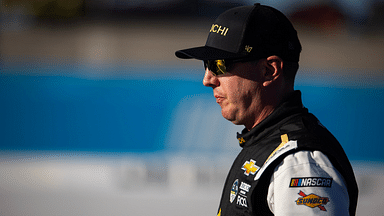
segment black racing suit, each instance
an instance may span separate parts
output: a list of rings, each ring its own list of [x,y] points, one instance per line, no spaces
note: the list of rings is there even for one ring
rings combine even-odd
[[[278,107],[265,119],[255,127],[249,131],[245,129],[237,136],[242,149],[234,162],[228,175],[225,183],[219,208],[218,215],[224,216],[251,215],[273,215],[268,206],[266,199],[271,177],[276,166],[283,161],[286,156],[295,152],[306,150],[311,151],[320,151],[328,157],[332,164],[340,173],[344,178],[347,188],[349,199],[349,215],[355,215],[358,193],[357,183],[350,163],[344,151],[339,143],[329,131],[321,125],[315,116],[309,113],[307,109],[303,107],[301,100],[301,91],[296,91]],[[320,202],[313,193],[311,201],[318,202],[316,207],[321,207]],[[324,198],[321,202],[325,204],[332,201]],[[289,142],[292,146],[284,144],[294,139],[294,142]],[[302,177],[311,177],[309,176],[299,176]],[[286,138],[285,142],[281,141]]]

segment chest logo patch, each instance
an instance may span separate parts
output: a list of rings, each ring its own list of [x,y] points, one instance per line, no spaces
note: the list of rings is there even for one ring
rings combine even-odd
[[[249,160],[251,161],[246,161],[243,165],[241,169],[245,171],[244,173],[247,177],[248,176],[251,174],[251,175],[255,175],[257,171],[258,171],[260,167],[256,165],[256,161],[252,159]]]
[[[230,196],[230,202],[232,203],[235,199],[237,195],[238,191],[238,186],[239,184],[238,179],[236,179],[233,184],[231,189]]]
[[[329,198],[325,197],[321,197],[315,194],[311,194],[307,195],[303,192],[301,191],[300,190],[299,195],[302,196],[295,201],[297,205],[304,205],[311,208],[315,208],[317,207],[322,211],[326,211],[325,207],[323,206],[325,205],[329,202]]]

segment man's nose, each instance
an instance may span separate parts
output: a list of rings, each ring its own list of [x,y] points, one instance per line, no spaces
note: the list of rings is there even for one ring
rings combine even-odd
[[[219,81],[217,77],[218,76],[213,75],[213,74],[207,67],[206,69],[203,81],[203,85],[207,87],[215,87],[219,85]]]

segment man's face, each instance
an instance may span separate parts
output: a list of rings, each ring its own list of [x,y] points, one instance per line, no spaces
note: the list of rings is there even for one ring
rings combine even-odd
[[[262,72],[262,65],[259,61],[255,62],[237,63],[231,66],[227,73],[223,75],[214,76],[211,71],[207,68],[205,74],[203,82],[205,86],[213,88],[214,97],[216,98],[216,102],[221,106],[221,110],[223,117],[237,125],[245,125],[248,129],[248,127],[252,128],[255,120],[262,111],[260,92],[262,88],[261,76]]]

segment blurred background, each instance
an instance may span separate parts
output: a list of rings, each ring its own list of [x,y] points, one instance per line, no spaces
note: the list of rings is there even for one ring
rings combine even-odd
[[[175,50],[204,45],[212,22],[222,12],[235,6],[252,5],[254,1],[242,0],[166,0],[162,1],[146,0],[1,0],[0,29],[0,215],[43,215],[216,215],[224,180],[232,162],[240,150],[235,134],[243,129],[223,119],[210,89],[202,86],[203,70],[202,63],[194,60],[179,60],[174,55]],[[278,8],[289,17],[298,31],[303,48],[295,89],[303,90],[303,103],[340,141],[352,163],[357,177],[360,193],[357,215],[384,215],[384,149],[381,136],[384,119],[384,25],[384,0],[321,0],[311,1],[289,0],[262,0],[258,2]]]

